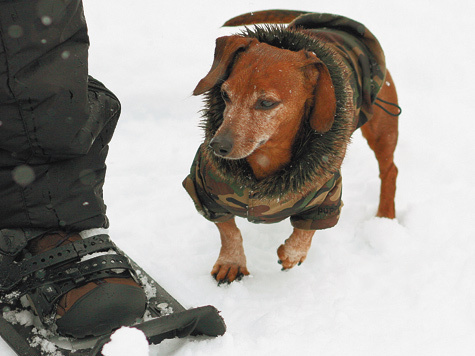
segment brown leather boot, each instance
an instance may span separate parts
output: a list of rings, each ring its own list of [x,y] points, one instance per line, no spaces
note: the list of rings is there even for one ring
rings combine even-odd
[[[57,330],[60,334],[77,338],[89,336],[96,336],[108,333],[122,326],[130,325],[143,316],[146,306],[146,297],[144,291],[132,278],[106,278],[97,280],[78,286],[60,297],[56,307],[56,319]],[[28,248],[29,252],[35,255],[81,240],[81,236],[77,233],[58,232],[44,235],[30,242]]]

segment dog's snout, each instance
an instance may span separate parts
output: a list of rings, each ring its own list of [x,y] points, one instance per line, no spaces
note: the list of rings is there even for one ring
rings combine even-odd
[[[210,142],[210,146],[213,150],[216,155],[224,157],[228,155],[231,151],[233,147],[233,142],[229,137],[223,136],[218,136],[213,138]]]

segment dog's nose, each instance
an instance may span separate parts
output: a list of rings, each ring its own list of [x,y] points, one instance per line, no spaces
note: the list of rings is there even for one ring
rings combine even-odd
[[[225,136],[218,136],[213,138],[210,142],[210,146],[213,150],[216,155],[224,157],[228,155],[231,151],[233,147],[233,143],[231,139]]]

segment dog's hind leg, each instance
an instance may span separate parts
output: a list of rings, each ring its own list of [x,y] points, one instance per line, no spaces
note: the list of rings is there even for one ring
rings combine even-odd
[[[277,253],[279,258],[279,262],[282,266],[282,270],[286,270],[291,268],[298,264],[299,265],[306,259],[308,251],[311,245],[312,240],[315,230],[302,230],[294,227],[294,230],[290,237],[278,248]]]
[[[378,217],[395,218],[395,206],[394,202],[396,187],[396,180],[398,172],[393,159],[398,137],[398,117],[390,114],[374,104],[374,114],[371,120],[361,127],[363,135],[367,140],[369,145],[374,152],[378,161],[381,181],[380,201],[377,215]],[[397,93],[391,76],[388,71],[386,75],[386,80],[377,98],[397,105]]]
[[[241,278],[245,275],[249,275],[246,265],[246,259],[242,242],[242,237],[240,231],[236,225],[234,218],[222,223],[215,223],[220,233],[221,243],[221,248],[219,256],[211,272],[215,279],[220,283],[229,283]]]

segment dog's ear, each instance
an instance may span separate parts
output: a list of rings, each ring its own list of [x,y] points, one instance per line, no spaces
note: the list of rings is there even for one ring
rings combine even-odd
[[[194,90],[192,95],[199,95],[204,93],[216,85],[219,81],[224,79],[228,68],[232,63],[235,56],[238,51],[247,49],[253,42],[257,42],[257,40],[240,36],[224,36],[216,39],[216,45],[213,64],[208,74],[202,79],[200,81]]]
[[[313,57],[312,61],[318,71],[318,76],[314,94],[314,105],[309,118],[310,127],[319,133],[324,133],[330,130],[333,124],[336,111],[336,99],[334,86],[328,69],[326,65],[312,53]]]

